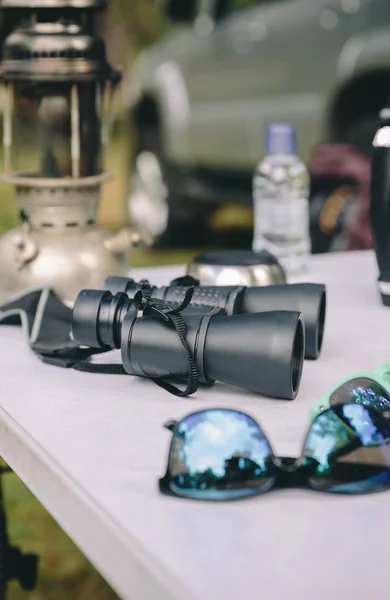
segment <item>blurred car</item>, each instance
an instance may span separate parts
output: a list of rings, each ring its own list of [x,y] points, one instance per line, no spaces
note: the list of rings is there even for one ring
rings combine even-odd
[[[251,203],[251,179],[253,168],[265,153],[265,131],[270,122],[287,121],[297,127],[299,154],[307,162],[314,146],[322,141],[352,144],[364,153],[369,153],[373,136],[379,121],[378,113],[390,97],[390,0],[164,0],[164,10],[176,27],[156,44],[141,54],[129,76],[125,96],[134,124],[136,141],[129,202],[130,215],[135,226],[148,232],[155,241],[183,242],[190,231],[202,233],[207,218],[223,203]]]

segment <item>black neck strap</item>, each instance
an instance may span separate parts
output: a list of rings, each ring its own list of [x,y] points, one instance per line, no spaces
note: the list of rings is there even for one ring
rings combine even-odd
[[[172,394],[181,397],[186,397],[195,393],[199,387],[199,373],[193,356],[187,342],[187,333],[185,323],[180,311],[184,310],[190,303],[194,292],[194,288],[189,288],[182,303],[174,308],[168,305],[163,301],[146,297],[139,291],[134,298],[135,305],[138,310],[141,317],[148,314],[152,314],[158,318],[170,323],[175,329],[186,354],[188,365],[188,379],[186,387],[183,391],[168,381],[162,378],[151,378],[156,384]]]
[[[22,325],[25,330],[31,348],[40,359],[46,364],[94,374],[128,375],[121,364],[113,363],[94,363],[90,361],[93,356],[107,352],[107,349],[82,348],[71,339],[72,310],[64,305],[56,295],[49,288],[30,290],[27,294],[15,298],[6,305],[0,307],[0,324]],[[189,288],[181,305],[174,307],[167,305],[164,301],[151,299],[145,284],[144,289],[136,294],[134,301],[139,317],[150,314],[167,322],[175,329],[186,354],[188,365],[188,378],[186,388],[182,390],[163,378],[149,378],[169,393],[182,397],[188,396],[196,392],[199,386],[199,375],[194,358],[187,342],[187,333],[184,320],[180,312],[188,306],[192,298],[194,288]]]

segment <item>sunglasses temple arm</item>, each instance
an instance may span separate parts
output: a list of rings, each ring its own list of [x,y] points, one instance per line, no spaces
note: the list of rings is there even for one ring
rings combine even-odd
[[[388,361],[388,362],[382,364],[375,368],[373,372],[376,376],[387,378],[385,377],[390,377],[390,357]]]
[[[173,432],[178,423],[176,420],[170,420],[165,423],[164,424],[164,428],[168,429],[169,431]]]

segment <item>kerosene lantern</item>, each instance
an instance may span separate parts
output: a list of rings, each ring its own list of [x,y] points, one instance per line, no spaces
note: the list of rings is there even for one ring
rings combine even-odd
[[[50,286],[70,306],[81,288],[99,288],[109,274],[125,275],[129,269],[128,252],[133,243],[139,242],[139,236],[126,228],[114,236],[96,225],[102,184],[112,177],[103,168],[112,120],[110,103],[120,77],[107,61],[105,43],[94,32],[94,16],[96,11],[106,8],[106,0],[0,0],[0,8],[17,23],[3,43],[0,75],[4,88],[4,124],[3,128],[4,170],[3,180],[15,186],[17,201],[20,207],[21,225],[0,238],[0,303],[31,288]]]

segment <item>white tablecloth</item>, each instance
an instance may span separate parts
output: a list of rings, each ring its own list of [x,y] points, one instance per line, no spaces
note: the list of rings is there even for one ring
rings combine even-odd
[[[319,361],[305,363],[300,393],[294,402],[268,399],[220,384],[199,391],[193,399],[176,399],[145,379],[92,375],[45,366],[30,351],[19,328],[0,327],[0,453],[125,600],[240,600],[247,598],[278,600],[289,598],[304,600],[373,600],[389,597],[387,570],[390,558],[390,492],[359,497],[346,497],[303,490],[282,490],[237,503],[205,503],[165,497],[158,493],[157,479],[164,472],[171,434],[161,426],[169,418],[181,419],[186,413],[209,406],[237,407],[254,416],[264,428],[278,454],[299,455],[308,423],[308,411],[313,401],[342,377],[378,366],[390,353],[390,309],[382,308],[376,288],[377,269],[371,252],[313,258],[309,280],[328,283],[328,314],[323,353]],[[147,277],[161,285],[183,272],[182,267],[133,271],[134,278]]]

